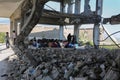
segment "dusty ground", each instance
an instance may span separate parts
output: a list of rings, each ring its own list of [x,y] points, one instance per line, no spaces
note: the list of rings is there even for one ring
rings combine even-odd
[[[6,76],[2,77],[1,76],[8,73],[5,72],[8,70],[9,66],[8,61],[6,60],[9,56],[14,54],[13,50],[11,48],[7,49],[5,46],[5,44],[0,44],[0,80],[6,80]]]

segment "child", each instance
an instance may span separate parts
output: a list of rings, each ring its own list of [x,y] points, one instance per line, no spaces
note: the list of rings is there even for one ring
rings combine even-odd
[[[9,48],[10,43],[9,42],[9,34],[10,33],[6,32],[5,40],[6,44],[6,48]]]
[[[16,33],[13,29],[12,39],[13,37],[13,45],[15,45],[16,35]]]

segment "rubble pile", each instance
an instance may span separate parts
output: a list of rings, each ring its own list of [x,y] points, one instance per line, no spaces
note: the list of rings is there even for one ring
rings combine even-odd
[[[32,65],[32,64],[29,59],[25,56],[26,53],[22,54],[24,55],[19,55],[21,58],[13,60],[11,64],[13,64],[12,67],[13,68],[9,74],[13,74],[9,77],[13,77],[12,78],[11,80],[118,80],[120,79],[119,75],[120,77],[120,59],[119,54],[120,50],[113,50],[101,49],[97,50],[93,49],[83,50],[65,49],[59,49],[61,48],[56,49],[50,48],[43,48],[39,49],[29,49],[25,51],[32,56],[36,61],[37,65]]]

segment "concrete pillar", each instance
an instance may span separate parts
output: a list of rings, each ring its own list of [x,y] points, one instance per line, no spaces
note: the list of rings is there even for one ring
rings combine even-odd
[[[102,15],[103,5],[103,0],[97,0],[96,3],[96,14],[101,16]]]
[[[17,35],[19,35],[21,30],[21,25],[19,21],[17,31]]]
[[[76,37],[77,44],[79,41],[79,29],[80,25],[74,25],[74,34]]]
[[[81,0],[75,0],[75,14],[80,14],[80,8]],[[76,41],[79,42],[79,29],[80,25],[74,25],[74,34],[76,37]]]
[[[80,10],[81,0],[75,0],[75,14],[80,14]]]
[[[93,40],[94,46],[96,49],[99,48],[99,44],[100,32],[100,27],[99,29],[100,24],[94,24],[93,33]]]
[[[65,9],[66,5],[64,2],[64,0],[61,4],[60,2],[60,11],[61,13],[65,13]]]
[[[71,0],[68,2],[68,6],[67,13],[71,13],[69,14],[73,13],[73,1],[75,0]]]
[[[60,25],[59,28],[59,39],[62,40],[63,40],[64,36],[64,29],[63,25]],[[60,12],[63,13],[65,12],[65,5],[63,1],[60,5]]]
[[[63,40],[64,36],[63,32],[64,34],[64,28],[61,24],[59,27],[59,39],[62,40]]]
[[[13,22],[13,31],[14,29],[17,35],[17,30],[18,24],[17,26],[18,20],[14,19]]]
[[[15,26],[16,34],[19,35],[21,30],[21,27],[22,29],[20,22],[21,24],[21,19],[16,19]]]
[[[84,12],[87,13],[90,9],[90,5],[89,4],[90,0],[85,0],[84,8]]]
[[[94,46],[96,49],[99,48],[99,44],[100,36],[100,27],[99,29],[100,23],[96,23],[94,24],[93,35],[93,40]],[[102,13],[103,1],[104,0],[96,0],[96,15],[100,15],[101,17]]]
[[[93,15],[93,12],[91,11],[90,0],[83,0],[85,1],[84,4],[85,2],[84,7],[84,15],[88,16]]]
[[[20,33],[21,29],[20,19],[17,19],[13,20],[13,26],[14,28],[12,29],[16,31],[16,35],[18,35]]]
[[[10,37],[12,37],[13,27],[13,22],[14,21],[10,20]]]

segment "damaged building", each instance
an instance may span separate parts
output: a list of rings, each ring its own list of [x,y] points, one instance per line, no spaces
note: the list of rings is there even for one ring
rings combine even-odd
[[[12,36],[12,33],[14,29],[17,35],[15,42],[15,43],[12,47],[15,52],[14,59],[11,59],[12,56],[8,59],[11,63],[11,68],[8,72],[8,80],[119,80],[120,78],[120,53],[119,55],[120,50],[119,49],[113,50],[108,50],[103,48],[99,48],[100,34],[100,27],[101,23],[105,25],[108,21],[111,24],[119,24],[120,21],[119,18],[120,15],[114,16],[110,18],[102,18],[103,2],[103,0],[95,0],[96,5],[95,10],[96,11],[91,11],[90,0],[84,0],[84,10],[82,13],[80,9],[81,3],[82,5],[81,0],[0,0],[0,5],[3,7],[0,7],[1,13],[0,11],[0,16],[3,17],[10,18],[10,36]],[[75,37],[76,42],[80,41],[79,40],[79,27],[84,24],[94,24],[93,31],[93,41],[94,47],[85,49],[67,48],[59,48],[43,47],[34,49],[28,48],[28,44],[26,44],[25,40],[33,29],[37,24],[58,25],[59,25],[59,40],[63,40],[63,37],[64,25],[74,25],[74,29],[73,29]],[[45,9],[44,6],[50,1],[59,3],[60,10],[58,11]],[[66,4],[67,6],[67,10],[65,10],[66,8]]]

